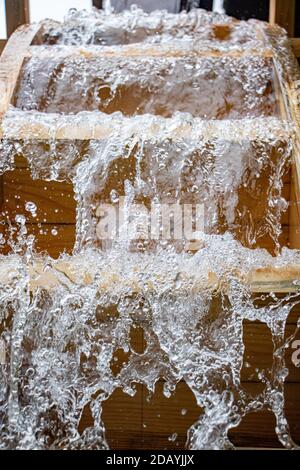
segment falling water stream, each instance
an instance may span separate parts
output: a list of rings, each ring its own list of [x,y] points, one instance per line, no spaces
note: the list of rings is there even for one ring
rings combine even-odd
[[[282,296],[271,293],[253,297],[248,274],[257,268],[300,265],[300,252],[281,246],[282,218],[289,206],[283,194],[284,180],[290,169],[294,129],[290,121],[282,119],[275,95],[274,72],[270,59],[257,56],[198,57],[197,50],[259,50],[262,46],[255,33],[256,21],[234,23],[229,17],[196,10],[178,15],[157,12],[147,15],[135,7],[118,15],[111,13],[109,5],[104,12],[90,13],[72,10],[62,24],[49,21],[44,28],[42,44],[24,64],[14,99],[4,121],[7,136],[23,117],[32,128],[58,113],[68,122],[106,128],[101,138],[78,140],[55,139],[58,129],[53,119],[52,139],[41,141],[38,135],[27,141],[2,140],[0,151],[2,174],[14,168],[14,160],[21,156],[26,157],[33,179],[73,183],[76,204],[76,242],[72,256],[62,253],[58,261],[36,250],[34,236],[27,233],[27,217],[37,217],[38,207],[29,199],[13,221],[4,211],[1,222],[11,228],[8,236],[1,235],[0,244],[10,246],[11,252],[0,257],[0,449],[108,449],[103,406],[118,388],[134,397],[138,383],[153,393],[158,382],[164,380],[164,395],[169,398],[182,380],[194,395],[200,416],[187,433],[187,449],[229,449],[234,447],[227,434],[251,412],[266,409],[275,415],[277,440],[288,449],[299,447],[292,438],[285,412],[284,382],[289,373],[285,360],[286,353],[300,328],[287,338],[284,330],[290,313],[300,301],[298,291]],[[256,371],[256,377],[264,386],[256,396],[248,392],[241,380],[245,349],[243,331],[244,321],[261,322],[270,330],[273,343],[273,362],[269,369]],[[193,236],[176,235],[177,226],[175,221],[165,237],[160,228],[150,237],[152,217],[163,207],[171,207],[170,219],[175,220],[174,212],[184,207],[189,211]],[[179,53],[162,56],[89,56],[83,49],[112,46],[117,53],[122,44],[172,50],[175,41]],[[103,239],[102,207],[116,214],[121,205],[124,214],[108,237]],[[134,330],[142,330],[144,349],[137,353],[131,339]],[[88,406],[92,417],[90,425],[80,432],[79,423]],[[127,357],[117,374],[113,367],[115,354],[120,351]],[[66,54],[61,45],[82,47],[83,54]],[[219,23],[233,27],[230,35],[225,27],[212,35],[212,26]],[[55,281],[50,287],[41,281],[44,275]],[[261,247],[268,238],[268,250]]]

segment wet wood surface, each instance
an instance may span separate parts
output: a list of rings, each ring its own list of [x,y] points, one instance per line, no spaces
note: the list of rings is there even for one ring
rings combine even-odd
[[[170,398],[163,396],[163,382],[157,383],[156,392],[152,395],[141,385],[136,386],[136,395],[131,397],[118,390],[104,403],[103,420],[107,429],[106,433],[109,445],[114,449],[177,449],[184,448],[187,438],[187,430],[198,419],[202,412],[196,404],[195,396],[184,382],[180,382]],[[28,232],[37,236],[37,248],[40,252],[44,251],[56,258],[64,250],[71,254],[75,238],[75,203],[72,185],[32,179],[24,162],[19,164],[17,169],[4,175],[2,189],[2,210],[10,219],[23,212],[26,202],[31,201],[37,205],[37,216],[33,217],[27,212]],[[269,332],[263,324],[258,322],[245,322],[244,329],[245,352],[242,373],[243,386],[255,396],[262,391],[263,385],[258,382],[257,370],[264,370],[267,375],[272,363],[273,345]],[[252,447],[280,447],[274,431],[275,419],[271,412],[259,411],[249,415],[230,433],[232,440],[237,446]],[[293,351],[290,346],[286,351],[286,360],[289,371],[285,387],[286,399],[286,410],[293,438],[300,444],[300,369],[294,365],[291,359]],[[23,54],[28,53],[28,40],[25,49],[19,52],[11,42],[11,55],[9,59],[14,59],[13,69],[9,68],[12,62],[6,61],[6,74],[5,79],[8,85],[3,111],[7,110],[22,63]],[[283,231],[281,240],[282,246],[288,246],[291,240],[295,247],[299,239],[299,224],[298,199],[295,195],[292,216],[287,212],[283,219]],[[286,332],[287,337],[294,332],[296,323],[300,315],[300,308],[296,307],[289,317]],[[62,132],[61,138],[66,135],[70,138],[86,138],[86,128],[78,130],[75,125],[70,135],[70,127]],[[93,424],[90,410],[87,405],[80,422],[80,432]],[[143,335],[138,331],[132,341],[136,349],[142,346]],[[260,246],[270,249],[270,240],[262,240]],[[285,183],[284,191],[287,195],[290,191],[290,178]],[[7,235],[8,224],[1,226],[1,231]],[[127,357],[121,355],[119,359],[120,368]],[[284,13],[284,21],[291,13],[287,7]],[[293,187],[299,188],[293,174]],[[298,42],[293,41],[293,47],[297,52]],[[5,42],[0,41],[0,52]],[[32,134],[32,129],[29,125],[28,129]]]

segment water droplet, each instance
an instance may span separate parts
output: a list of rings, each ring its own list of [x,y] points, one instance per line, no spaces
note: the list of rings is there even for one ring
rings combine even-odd
[[[21,225],[25,225],[26,223],[26,219],[24,215],[19,214],[17,215],[16,215],[15,219],[16,223],[20,224]]]
[[[27,203],[26,201],[25,207],[26,211],[32,213],[30,214],[34,217],[36,217],[37,208],[36,204],[30,201],[28,201]]]
[[[119,202],[119,195],[117,191],[116,190],[112,190],[110,193],[110,198],[112,203],[115,204]]]

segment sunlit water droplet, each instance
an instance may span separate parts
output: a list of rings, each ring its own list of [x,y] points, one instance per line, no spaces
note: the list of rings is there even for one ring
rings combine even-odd
[[[37,214],[37,208],[36,204],[30,201],[28,202],[26,202],[25,207],[26,211],[31,213],[31,215],[35,218]]]

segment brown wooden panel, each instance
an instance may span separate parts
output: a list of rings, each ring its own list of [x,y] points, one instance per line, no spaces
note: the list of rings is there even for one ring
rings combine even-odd
[[[14,163],[15,167],[15,168],[19,169],[24,168],[29,168],[28,162],[26,158],[21,155],[15,155]]]
[[[202,410],[197,406],[195,398],[188,386],[183,382],[178,383],[176,389],[170,398],[166,398],[163,393],[163,382],[158,382],[154,395],[150,395],[144,388],[143,405],[143,447],[147,449],[181,449],[185,448],[187,437],[187,431],[196,421],[202,413]]]
[[[300,293],[297,297],[293,298],[293,301],[298,302],[299,302],[297,306],[297,303],[292,309],[289,315],[287,320],[287,324],[292,325],[296,325],[297,322],[300,317]],[[264,294],[256,294],[254,295],[253,296],[254,304],[256,308],[260,308],[268,306],[274,305],[274,300],[271,299],[268,295]],[[283,302],[283,300],[288,298],[288,294],[276,294],[277,299],[281,299]],[[257,322],[252,322],[253,325]],[[283,304],[284,306],[284,301]]]
[[[173,406],[169,405],[168,400],[163,395],[160,387],[152,398],[146,404],[144,400],[143,415],[143,421],[146,426],[143,437],[145,448],[154,449],[170,449],[183,448],[186,438],[187,431],[193,421],[197,419],[201,414],[201,410],[197,407],[195,398],[192,393],[186,390],[186,385],[182,384],[178,384],[174,397]],[[236,446],[273,447],[280,447],[274,431],[275,424],[275,420],[272,414],[267,412],[262,412],[261,415],[258,413],[252,413],[243,420],[239,428],[233,429],[230,433]],[[300,384],[286,384],[287,413],[291,428],[292,435],[297,442],[300,442],[300,428],[299,424],[300,418]],[[254,396],[260,392],[260,388],[259,384],[247,384],[248,391]],[[173,441],[169,438],[177,431],[177,438]],[[183,409],[185,414],[181,415]]]
[[[300,58],[300,38],[291,38],[291,44],[294,53],[297,58]]]
[[[99,9],[103,9],[102,8],[103,1],[101,0],[93,0],[93,6]]]
[[[277,24],[285,28],[289,36],[293,36],[295,28],[295,0],[270,0],[269,22],[272,24]]]
[[[300,317],[300,304],[299,304],[294,307],[289,315],[287,320],[287,324],[296,324],[298,320]]]
[[[274,255],[275,253],[275,246],[274,242],[270,236],[269,235],[265,235],[259,239],[257,243],[253,248],[263,248],[267,250]],[[288,226],[282,226],[282,231],[279,237],[279,243],[281,247],[288,247],[289,245],[289,230]]]
[[[19,169],[6,172],[3,177],[3,201],[2,212],[7,212],[8,217],[13,220],[17,214],[24,214],[28,223],[53,223],[74,224],[76,217],[75,213],[76,207],[72,185],[64,182],[49,182],[41,180],[33,180],[28,169]],[[37,216],[33,217],[30,213],[25,210],[25,204],[30,201],[37,205]]]
[[[188,430],[201,414],[201,409],[197,407],[195,397],[183,382],[177,385],[175,392],[170,398],[166,398],[162,392],[163,384],[158,382],[155,394],[151,396],[145,389],[141,398],[139,385],[137,395],[133,398],[125,395],[120,391],[116,391],[113,395],[104,405],[103,420],[107,430],[106,434],[109,445],[113,449],[177,449],[184,449]],[[246,416],[238,427],[230,431],[230,437],[236,446],[247,447],[281,447],[274,432],[275,422],[274,416],[271,412],[260,411]],[[286,411],[293,439],[299,444],[300,440],[300,384],[290,383],[285,385]],[[254,383],[245,383],[246,390],[255,397],[261,390],[260,384]],[[85,426],[92,425],[87,415],[84,419]]]
[[[29,23],[29,0],[6,0],[6,13],[7,35],[8,37],[21,25]]]
[[[1,54],[5,46],[6,42],[6,40],[4,40],[0,39],[0,54]]]
[[[110,447],[114,449],[124,449],[128,448],[141,449],[181,449],[185,446],[188,430],[201,414],[201,410],[197,405],[193,394],[184,382],[179,383],[170,398],[166,398],[163,393],[163,382],[159,381],[156,386],[155,394],[150,394],[144,387],[142,396],[140,386],[136,387],[138,391],[134,398],[124,395],[119,389],[104,405],[103,420],[107,430],[107,437]],[[243,419],[239,427],[230,432],[233,441],[237,446],[256,447],[280,447],[274,430],[275,426],[275,419],[272,413],[265,411],[261,411],[256,413],[252,413]],[[270,366],[272,354],[272,344],[261,324],[247,323],[245,327],[246,351],[256,357],[256,366],[261,368]],[[300,444],[300,395],[299,370],[290,364],[291,350],[287,350],[287,364],[296,370],[287,379],[298,380],[298,383],[290,382],[285,383],[286,399],[286,410],[293,438]],[[263,391],[264,385],[259,383],[244,381],[243,386],[254,397]],[[90,416],[87,411],[82,418],[82,424],[86,427],[92,425]],[[291,334],[295,328],[294,324],[287,327],[287,334]],[[134,343],[138,343],[141,339],[137,335],[134,339]],[[266,351],[265,345],[269,346],[270,351]],[[247,379],[246,373],[242,375]]]
[[[289,195],[288,184],[292,183],[291,182],[291,173],[290,169],[286,169],[288,170],[284,173],[282,180],[284,184],[285,188],[284,190],[284,194],[289,198]],[[27,159],[23,156],[18,154],[18,155],[15,156],[15,159],[14,163],[16,168],[28,168],[28,164]]]
[[[245,322],[244,325],[244,342],[245,346],[244,361],[241,377],[243,381],[259,381],[256,370],[265,371],[267,378],[270,375],[268,371],[272,367],[273,347],[271,334],[266,325],[261,323]],[[292,355],[294,351],[290,346],[286,351],[285,357],[287,366],[289,370],[289,374],[287,378],[287,382],[300,382],[300,368],[295,366],[292,362]],[[286,328],[286,338],[290,337],[295,331],[296,326],[289,324]],[[300,333],[298,333],[295,339],[300,340]]]
[[[278,441],[274,431],[275,423],[274,415],[270,412],[262,411],[253,412],[246,416],[238,427],[230,431],[231,438],[235,445],[243,447],[260,447],[281,448],[282,446]],[[297,444],[300,445],[300,384],[289,383],[285,385],[286,414],[289,424],[292,437]],[[259,391],[259,384],[247,384],[247,389],[252,392],[254,397]]]
[[[106,428],[106,435],[109,445],[112,449],[138,449],[142,448],[142,415],[143,389],[141,385],[137,384],[136,387],[136,393],[134,397],[124,394],[120,389],[116,390],[108,400],[104,404],[102,418]],[[86,419],[89,417],[83,417],[86,426],[90,426],[90,420]]]
[[[187,431],[200,415],[202,411],[197,405],[193,394],[184,382],[179,383],[170,398],[166,398],[163,393],[163,382],[159,381],[153,395],[143,388],[142,399],[140,393],[140,385],[135,397],[126,396],[119,389],[104,405],[103,419],[107,430],[107,437],[110,447],[114,449],[126,449],[130,448],[139,449],[184,449],[187,437]],[[247,368],[242,372],[244,388],[254,397],[263,391],[264,384],[256,382],[249,382],[252,378],[251,373],[254,366],[263,369],[271,366],[273,347],[270,334],[264,324],[257,322],[245,322],[244,326],[246,350],[246,360],[253,363],[253,368]],[[249,414],[238,427],[230,432],[233,441],[237,446],[256,447],[280,447],[274,430],[275,426],[274,416],[269,412],[264,411]],[[291,355],[293,351],[290,347],[286,353],[287,366],[291,369],[285,386],[286,394],[286,410],[293,438],[300,444],[300,369],[295,367],[291,362]],[[289,323],[286,330],[286,336],[291,335],[295,330],[295,323],[298,319],[297,311],[300,315],[300,306],[297,306],[291,317],[294,324]],[[138,329],[133,335],[131,343],[135,350],[142,349],[141,344],[144,337]],[[87,411],[81,420],[85,427],[92,425],[90,416]],[[118,355],[118,362],[126,361],[126,355]],[[265,299],[261,299],[261,304],[265,303]],[[296,339],[300,339],[299,333]]]
[[[252,218],[254,222],[258,222],[265,217],[266,211],[266,206],[269,197],[268,192],[269,183],[268,178],[262,178],[261,182],[258,189],[264,188],[264,194],[256,192],[252,194],[247,190],[239,190],[239,204],[243,207],[247,207],[251,212]],[[290,201],[290,190],[291,188],[289,180],[283,184],[281,195],[286,201]],[[281,223],[284,225],[289,225],[289,210],[282,213]]]
[[[64,225],[58,224],[43,224],[41,227],[36,224],[27,224],[28,235],[34,234],[36,240],[35,247],[37,253],[42,253],[44,252],[54,258],[58,258],[64,251],[69,254],[71,254],[75,243],[75,225],[68,224]],[[0,234],[1,232],[7,241],[9,234],[7,225],[0,225]],[[0,254],[7,254],[11,252],[11,247],[7,244],[0,246]],[[14,238],[16,241],[16,236]]]
[[[10,218],[13,219],[17,214],[24,213],[29,223],[75,223],[75,213],[76,205],[72,185],[67,183],[47,182],[40,180],[32,180],[29,169],[25,169],[26,161],[20,157],[17,162],[19,167],[15,170],[6,172],[3,178],[4,192],[4,198],[3,211],[7,211]],[[289,236],[287,227],[289,219],[289,211],[286,211],[282,217],[283,231],[280,240],[281,246],[288,246]],[[257,200],[248,197],[248,201],[241,197],[241,203],[248,206],[251,211],[254,220],[260,220]],[[258,240],[258,246],[270,250],[274,249],[274,243],[269,235],[267,235]],[[25,205],[29,200],[36,204],[38,209],[36,218],[33,218],[30,214],[23,210]],[[289,200],[290,187],[290,183],[284,183],[282,196]]]
[[[174,397],[173,406],[169,405],[168,399],[163,396],[160,387],[143,410],[143,420],[146,427],[144,433],[144,447],[148,449],[179,449],[184,448],[187,436],[187,431],[192,423],[197,420],[201,413],[201,409],[197,407],[195,398],[191,392],[187,392],[185,384],[178,384]],[[275,420],[272,414],[267,412],[262,412],[260,417],[260,413],[253,413],[243,420],[239,428],[235,429],[230,432],[232,439],[236,446],[280,447],[279,446],[274,430],[275,424]],[[293,407],[298,407],[294,416],[289,413],[292,432],[295,439],[300,441],[300,430],[297,420],[300,416],[300,401],[297,395],[300,389],[299,384],[288,384],[286,394],[288,401],[288,406]],[[250,388],[254,395],[259,392],[259,385],[251,384]],[[186,415],[181,415],[183,409]],[[176,429],[178,435],[175,437]]]
[[[43,225],[41,230],[37,225],[31,225],[27,226],[28,234],[33,234],[36,238],[36,250],[38,253],[45,252],[49,255],[54,258],[58,258],[61,253],[65,252],[71,254],[74,247],[75,239],[75,226],[70,224],[70,225],[49,224]]]

